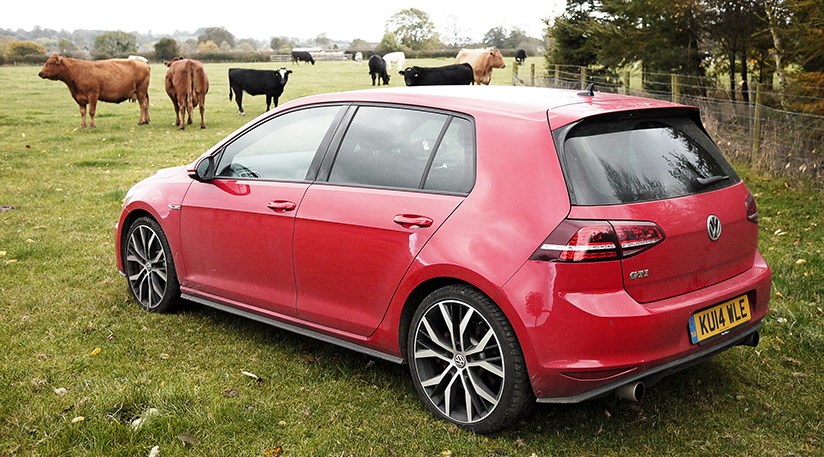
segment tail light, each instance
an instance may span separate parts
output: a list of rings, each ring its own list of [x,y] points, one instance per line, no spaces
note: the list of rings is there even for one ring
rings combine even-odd
[[[745,201],[746,209],[746,216],[748,220],[752,222],[757,224],[759,218],[758,211],[754,196],[749,193]]]
[[[663,232],[655,223],[638,221],[607,221],[573,220],[567,219],[562,222],[546,239],[530,258],[532,260],[572,262],[614,260],[628,257],[644,251],[665,239]]]

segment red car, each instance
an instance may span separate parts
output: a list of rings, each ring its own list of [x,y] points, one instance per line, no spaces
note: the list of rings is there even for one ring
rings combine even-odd
[[[770,295],[771,273],[757,249],[758,212],[752,195],[705,131],[696,108],[654,100],[603,93],[514,87],[435,86],[346,92],[313,96],[293,101],[255,119],[213,147],[189,166],[162,170],[129,190],[116,231],[117,262],[136,301],[151,311],[169,311],[182,298],[399,363],[408,363],[416,390],[434,415],[481,434],[498,430],[515,422],[533,401],[552,403],[577,402],[614,392],[625,398],[639,399],[647,387],[663,377],[739,344],[756,346]]]

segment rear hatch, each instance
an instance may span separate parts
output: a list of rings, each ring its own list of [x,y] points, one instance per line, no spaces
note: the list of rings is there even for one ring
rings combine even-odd
[[[641,110],[594,116],[556,130],[554,134],[573,207],[567,219],[611,224],[616,234],[625,290],[638,302],[647,303],[683,294],[720,282],[745,271],[752,266],[757,247],[757,211],[751,195],[700,124],[697,110],[688,108]],[[638,236],[648,232],[653,234],[646,241]],[[652,222],[656,228],[648,230]]]

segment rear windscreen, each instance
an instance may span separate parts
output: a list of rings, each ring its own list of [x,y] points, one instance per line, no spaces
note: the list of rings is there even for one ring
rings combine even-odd
[[[653,117],[635,112],[606,118],[590,118],[564,130],[555,140],[562,143],[561,156],[568,187],[573,204],[582,205],[605,205],[667,199],[718,189],[734,184],[740,180],[713,142],[688,111],[681,111],[677,114],[669,111]]]

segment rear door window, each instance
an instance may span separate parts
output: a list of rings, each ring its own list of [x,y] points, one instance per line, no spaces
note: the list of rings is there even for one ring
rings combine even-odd
[[[467,194],[474,183],[474,126],[470,120],[445,113],[394,107],[372,106],[360,106],[355,114],[338,149],[328,179],[329,183],[363,186]]]
[[[668,199],[722,188],[740,181],[732,168],[706,133],[686,110],[676,114],[670,111],[652,116],[644,113],[628,113],[617,116],[591,118],[564,130],[556,141],[562,140],[561,156],[568,187],[573,204],[582,205],[606,205]]]

